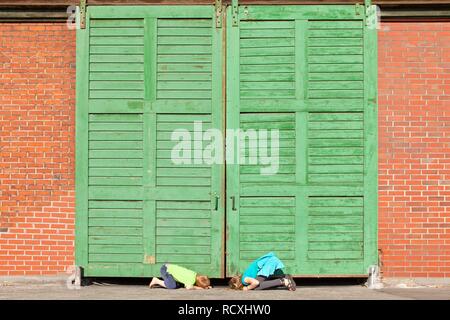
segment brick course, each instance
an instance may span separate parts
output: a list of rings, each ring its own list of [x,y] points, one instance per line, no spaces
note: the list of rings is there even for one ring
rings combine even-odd
[[[0,174],[0,275],[49,275],[65,271],[67,266],[73,264],[74,232],[74,144],[75,118],[75,32],[68,30],[64,23],[1,23],[0,31]]]
[[[389,277],[450,277],[450,22],[442,23],[391,22],[383,23],[379,35],[379,247],[381,254],[383,275]]]

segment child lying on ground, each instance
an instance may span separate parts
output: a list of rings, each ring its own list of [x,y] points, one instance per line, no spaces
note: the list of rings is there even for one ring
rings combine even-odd
[[[203,275],[198,275],[196,272],[174,264],[163,264],[160,270],[160,273],[163,280],[161,280],[156,277],[154,277],[149,285],[150,288],[153,288],[158,285],[164,288],[171,289],[176,289],[184,286],[187,289],[210,289],[210,281],[208,277]]]
[[[256,289],[257,290],[263,290],[283,286],[292,291],[296,291],[296,286],[295,282],[291,276],[283,273],[284,264],[277,258],[273,252],[271,252],[253,261],[243,274],[232,277],[229,283],[230,288],[244,291]]]

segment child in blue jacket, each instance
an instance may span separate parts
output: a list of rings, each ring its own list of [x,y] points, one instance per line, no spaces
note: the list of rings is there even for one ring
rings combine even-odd
[[[284,265],[278,257],[272,252],[270,252],[253,261],[243,274],[232,277],[229,283],[230,288],[247,291],[248,290],[263,290],[271,288],[284,286],[291,291],[296,291],[296,286],[295,282],[291,276],[283,272]]]

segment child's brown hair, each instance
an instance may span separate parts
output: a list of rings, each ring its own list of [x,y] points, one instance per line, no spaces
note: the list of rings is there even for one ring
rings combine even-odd
[[[196,277],[196,281],[195,285],[202,288],[208,288],[210,285],[210,281],[208,277],[203,275],[197,275]]]
[[[243,285],[241,279],[242,276],[241,275],[237,275],[233,277],[229,280],[229,287],[232,289],[238,290],[242,290],[243,289]]]

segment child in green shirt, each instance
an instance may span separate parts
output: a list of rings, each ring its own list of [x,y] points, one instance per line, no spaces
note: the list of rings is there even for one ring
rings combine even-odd
[[[207,289],[211,288],[210,281],[208,277],[203,275],[198,275],[196,272],[174,264],[163,264],[160,270],[160,273],[163,280],[161,280],[156,277],[154,277],[149,285],[150,288],[153,288],[157,285],[169,289],[176,289],[183,286],[187,289]]]

